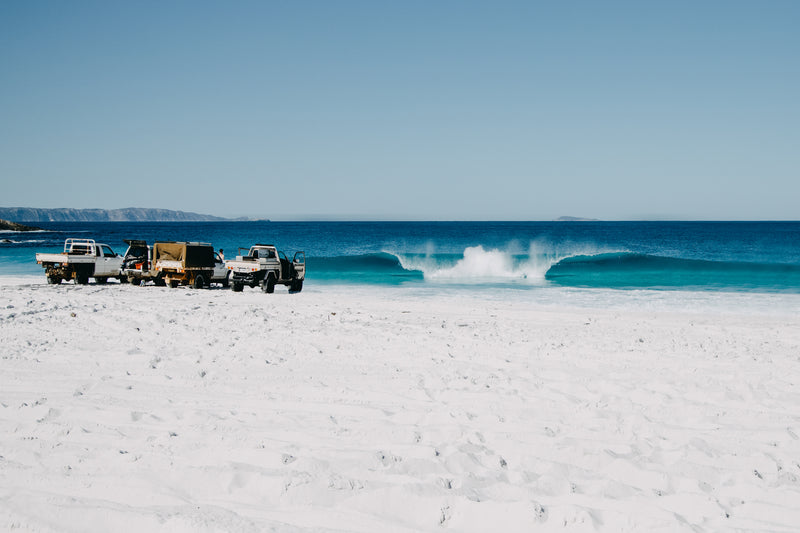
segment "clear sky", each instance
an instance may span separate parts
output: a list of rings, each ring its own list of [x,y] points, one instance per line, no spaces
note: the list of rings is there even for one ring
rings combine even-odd
[[[800,1],[539,2],[403,1],[114,2],[0,1],[0,206],[101,208],[156,207],[220,215],[294,219],[546,220],[565,215],[610,219],[800,219]]]

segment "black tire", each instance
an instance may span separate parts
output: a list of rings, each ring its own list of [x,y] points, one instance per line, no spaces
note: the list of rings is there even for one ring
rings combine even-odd
[[[129,283],[128,277],[120,275],[118,278],[121,284]]]
[[[95,277],[95,280],[96,284],[106,284],[108,280],[108,278],[106,277]]]
[[[76,273],[75,278],[75,284],[80,285],[87,285],[89,281],[89,277],[87,274],[83,273]]]
[[[169,280],[168,284],[170,288],[174,288],[173,289],[178,287],[180,283],[180,280]]]
[[[228,288],[230,283],[229,281],[230,275],[230,271],[228,271],[225,277],[221,283],[222,287],[224,288]]]
[[[192,288],[197,289],[202,289],[205,285],[205,280],[202,274],[197,274],[192,281]]]
[[[275,284],[275,280],[274,276],[270,273],[267,278],[263,287],[264,292],[270,294],[274,293]]]
[[[291,292],[301,292],[303,287],[303,280],[294,280],[291,286]]]
[[[54,275],[48,275],[46,279],[48,284],[57,285],[61,283],[62,279],[60,276]]]
[[[157,286],[162,287],[166,286],[166,282],[163,277],[158,277],[154,279],[154,284]]]
[[[235,292],[242,292],[243,290],[243,283],[235,281],[233,281],[231,285],[231,289]]]

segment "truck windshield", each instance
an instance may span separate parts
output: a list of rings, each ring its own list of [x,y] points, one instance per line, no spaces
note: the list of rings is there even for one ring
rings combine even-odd
[[[268,249],[253,249],[252,253],[251,255],[255,258],[260,258],[265,259],[270,258],[274,258],[275,254],[274,250]]]

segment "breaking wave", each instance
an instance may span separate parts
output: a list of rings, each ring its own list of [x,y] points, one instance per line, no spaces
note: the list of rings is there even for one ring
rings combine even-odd
[[[524,253],[515,253],[498,249],[486,249],[481,246],[467,247],[461,254],[402,254],[398,256],[401,265],[406,269],[421,272],[425,280],[441,282],[471,283],[508,282],[539,284],[544,282],[546,272],[556,260],[552,255],[532,252]]]
[[[9,239],[4,237],[0,237],[0,243],[7,244],[33,244],[46,243],[49,241],[42,239],[33,239],[17,240]]]
[[[790,264],[732,262],[677,258],[621,251],[551,252],[535,247],[524,253],[475,246],[466,248],[462,253],[376,253],[353,256],[308,258],[309,275],[315,278],[339,282],[370,283],[392,283],[419,282],[476,285],[553,286],[635,289],[747,290],[800,292],[800,265]]]
[[[779,263],[760,263],[687,259],[625,252],[590,255],[579,255],[563,259],[549,269],[545,278],[555,284],[568,286],[621,288],[662,288],[754,290],[800,292],[800,265]]]

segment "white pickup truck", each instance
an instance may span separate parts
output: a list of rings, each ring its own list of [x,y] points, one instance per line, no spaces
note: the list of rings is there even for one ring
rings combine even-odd
[[[233,260],[226,261],[226,267],[231,273],[230,283],[233,291],[238,292],[243,290],[244,285],[254,288],[259,285],[264,293],[273,293],[275,284],[282,284],[288,286],[291,292],[301,292],[305,275],[305,253],[301,251],[295,253],[291,262],[283,252],[278,251],[274,245],[264,244],[256,244],[249,249],[246,255],[239,255]],[[248,249],[240,247],[240,251]]]
[[[86,284],[92,276],[98,284],[105,283],[110,277],[119,278],[123,259],[106,244],[99,244],[90,239],[79,239],[69,238],[65,240],[63,253],[36,253],[36,261],[44,267],[48,284],[59,284],[64,280],[74,279],[76,284]]]

